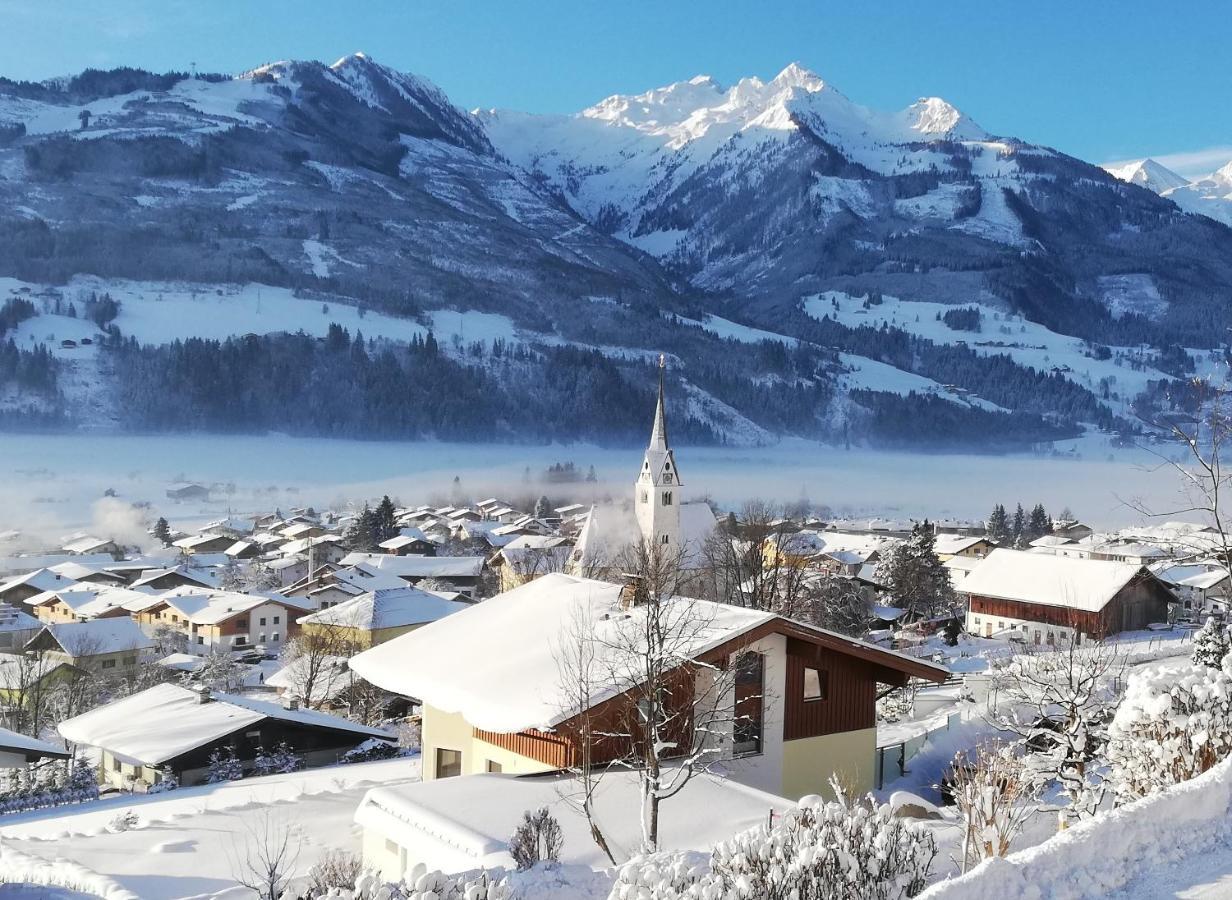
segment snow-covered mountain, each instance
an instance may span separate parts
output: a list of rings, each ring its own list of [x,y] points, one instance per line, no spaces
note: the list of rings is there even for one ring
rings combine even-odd
[[[0,82],[0,300],[34,298],[37,315],[8,328],[23,350],[51,340],[73,413],[107,409],[101,420],[151,427],[186,424],[170,402],[155,409],[141,391],[185,364],[154,353],[98,351],[92,327],[64,313],[106,293],[122,304],[113,326],[143,344],[297,330],[337,348],[330,321],[399,349],[436,332],[452,362],[444,383],[471,391],[462,435],[499,416],[490,433],[524,437],[549,418],[563,440],[572,421],[636,431],[622,394],[660,350],[672,354],[677,399],[702,436],[765,439],[777,434],[912,441],[998,433],[1023,441],[1074,432],[1078,422],[1112,427],[1150,387],[1186,370],[1182,347],[1211,348],[1232,322],[1232,311],[1213,299],[1232,291],[1232,230],[1184,212],[1222,183],[1166,186],[1166,169],[1145,164],[1122,176],[1166,195],[1135,189],[1095,166],[1023,140],[990,134],[945,100],[927,97],[893,113],[867,109],[800,65],[724,87],[705,75],[634,95],[615,95],[568,117],[460,109],[430,82],[354,53],[333,63],[288,61],[265,64],[235,77],[92,70],[52,83]],[[386,383],[366,375],[337,413],[344,418],[390,396],[396,373],[386,366]],[[324,360],[314,377],[329,385],[354,375],[339,360]],[[427,425],[381,406],[389,436]],[[7,396],[0,342],[0,422],[16,402]],[[456,412],[437,404],[427,420],[433,428]],[[912,392],[928,399],[905,410],[894,404]],[[201,396],[248,390],[228,381]],[[244,428],[266,414],[255,399]],[[418,368],[414,390],[432,387]]]
[[[1117,178],[1146,188],[1172,201],[1184,211],[1207,216],[1232,227],[1232,161],[1209,175],[1196,179],[1190,180],[1149,159],[1120,166],[1108,167],[1108,171]]]

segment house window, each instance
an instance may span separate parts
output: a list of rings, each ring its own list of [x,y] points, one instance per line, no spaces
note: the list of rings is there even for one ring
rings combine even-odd
[[[735,722],[733,732],[733,756],[756,755],[762,751],[764,679],[764,656],[754,652],[748,652],[741,656],[736,663],[735,698]]]
[[[672,505],[673,501],[672,491],[664,491],[662,495],[662,502],[664,506],[668,506]]]
[[[828,696],[828,671],[823,671],[815,668],[807,667],[804,669],[803,688],[803,697],[804,701],[825,700]]]
[[[488,759],[486,766],[486,771],[489,773],[503,773],[503,768],[502,764]]]
[[[271,642],[279,642],[280,638],[278,631],[271,634]]]
[[[122,772],[122,762],[117,758],[113,758],[112,763],[112,770],[116,772]]]
[[[198,635],[197,638],[197,643],[198,645],[202,645],[205,643],[204,638],[204,636]]]
[[[266,618],[262,616],[259,620],[259,625],[261,626],[265,626],[266,624]]]
[[[101,661],[101,669],[112,669],[116,667],[116,659],[109,659]]]
[[[280,617],[278,616],[274,616],[272,622],[273,625],[276,625],[280,624]]]
[[[258,643],[262,643],[263,645],[266,641],[266,636],[264,633],[260,633],[258,640]]]
[[[247,635],[235,635],[233,638],[233,644],[237,646],[246,643],[247,639]]]
[[[462,756],[461,751],[442,748],[437,748],[436,753],[436,778],[456,777],[461,775]]]

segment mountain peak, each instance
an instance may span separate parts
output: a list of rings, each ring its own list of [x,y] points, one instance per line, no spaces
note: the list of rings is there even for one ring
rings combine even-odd
[[[337,71],[348,66],[363,64],[369,64],[374,62],[367,54],[362,51],[356,51],[354,53],[341,57],[330,66],[330,69]]]
[[[1107,171],[1120,180],[1140,186],[1157,193],[1161,193],[1186,185],[1189,181],[1151,158],[1147,158],[1118,166],[1105,167]]]
[[[986,132],[967,116],[949,102],[940,97],[922,97],[905,110],[907,127],[925,137],[946,137],[958,140],[978,140],[987,137]]]
[[[818,90],[825,86],[824,81],[815,73],[796,62],[790,63],[772,79],[771,84],[782,87],[801,87],[811,91]]]

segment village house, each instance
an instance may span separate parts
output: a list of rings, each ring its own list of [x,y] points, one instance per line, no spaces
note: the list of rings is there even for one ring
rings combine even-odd
[[[31,609],[40,622],[49,623],[84,621],[91,619],[128,615],[125,604],[141,599],[146,595],[124,588],[82,582],[60,590],[45,592],[25,600],[27,607]]]
[[[494,556],[491,565],[498,575],[499,591],[509,590],[547,573],[565,571],[573,548],[573,541],[559,536],[521,535],[506,545]]]
[[[531,774],[573,766],[581,751],[579,719],[584,713],[594,725],[591,755],[595,761],[609,761],[626,748],[616,735],[635,712],[629,694],[614,689],[593,694],[589,709],[573,709],[561,681],[557,656],[574,622],[585,621],[596,636],[595,653],[604,654],[604,636],[646,612],[621,585],[553,573],[355,656],[350,665],[359,676],[383,689],[422,700],[423,779],[487,772]],[[663,601],[706,622],[689,645],[692,660],[739,672],[734,692],[718,702],[732,705],[726,739],[716,734],[714,752],[734,780],[789,799],[826,791],[829,778],[835,775],[859,794],[871,788],[876,742],[875,703],[879,684],[904,686],[911,677],[941,683],[948,675],[947,669],[762,611],[673,597]],[[711,675],[683,665],[671,677],[681,679],[671,702],[685,702]]]
[[[479,556],[437,557],[397,556],[390,554],[380,554],[353,552],[341,560],[341,566],[358,570],[363,576],[390,575],[398,577],[407,584],[416,585],[425,580],[448,583],[451,588],[472,597],[478,587],[485,567],[485,559]]]
[[[121,554],[121,549],[112,539],[104,539],[89,535],[76,535],[60,549],[64,552],[75,555],[107,554],[118,558]]]
[[[67,685],[87,675],[84,670],[46,654],[0,653],[0,703],[11,709],[24,708],[29,712],[44,704],[49,694],[61,685]]]
[[[1026,643],[1051,645],[1072,640],[1078,643],[1167,621],[1170,604],[1177,598],[1159,578],[1143,566],[1130,563],[1069,558],[1043,553],[996,549],[963,579],[959,588],[969,598],[966,628],[970,633],[988,637],[1006,637]]]
[[[41,593],[67,588],[77,583],[76,580],[46,568],[40,568],[12,578],[0,584],[0,601],[19,608],[23,602]]]
[[[100,750],[99,776],[103,782],[119,789],[144,791],[161,781],[163,770],[172,773],[183,787],[201,783],[206,779],[211,754],[231,749],[246,773],[252,771],[261,752],[275,749],[284,743],[310,767],[335,764],[345,752],[368,740],[396,741],[393,735],[325,713],[246,697],[194,690],[171,684],[161,684],[62,722],[57,729],[66,740]]]
[[[1199,617],[1209,614],[1226,619],[1229,609],[1229,603],[1232,598],[1232,580],[1226,567],[1215,563],[1200,563],[1178,564],[1163,562],[1151,567],[1153,572],[1173,590],[1184,609],[1190,616]]]
[[[173,542],[172,546],[187,554],[193,555],[203,553],[223,553],[235,543],[235,539],[227,534],[205,533],[200,533]]]
[[[398,535],[379,544],[379,548],[388,553],[399,556],[413,555],[422,556],[436,556],[436,545],[422,531],[414,527],[403,527]]]
[[[399,587],[368,592],[297,619],[305,634],[328,634],[328,645],[348,648],[353,652],[383,643],[468,607],[469,603],[446,599],[432,592],[421,590],[404,584]]]
[[[27,652],[43,653],[49,660],[65,662],[82,670],[107,677],[129,674],[139,663],[142,655],[152,649],[153,644],[132,618],[124,616],[94,619],[82,622],[54,623],[45,625],[24,647]]]
[[[934,541],[934,551],[940,560],[944,562],[954,557],[962,557],[982,559],[998,546],[985,537],[944,534],[936,534]]]
[[[134,589],[143,589],[149,591],[164,591],[182,587],[217,588],[218,576],[210,570],[194,566],[177,565],[167,568],[145,570],[131,585]]]
[[[43,623],[28,613],[9,604],[0,602],[0,655],[20,650],[41,628]]]
[[[163,625],[185,636],[188,652],[203,656],[218,652],[245,652],[261,647],[276,653],[298,630],[295,620],[304,612],[303,607],[278,594],[253,594],[185,587],[158,594],[157,602],[146,606],[136,613],[137,619],[148,631]]]
[[[46,759],[70,759],[72,754],[47,742],[4,728],[0,728],[0,768],[19,768]]]

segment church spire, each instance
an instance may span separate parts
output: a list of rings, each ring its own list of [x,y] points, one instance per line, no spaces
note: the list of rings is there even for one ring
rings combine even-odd
[[[664,384],[666,363],[665,355],[661,353],[659,357],[659,374],[658,395],[655,415],[649,449],[664,451],[668,450],[665,408],[665,388]]]

